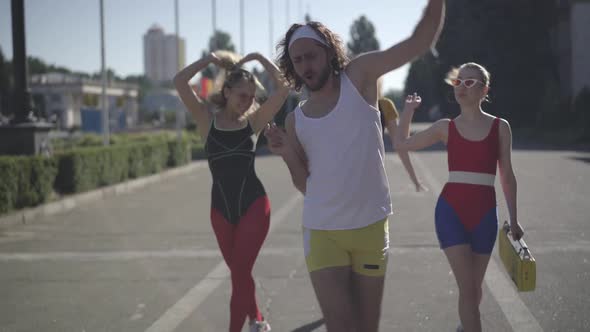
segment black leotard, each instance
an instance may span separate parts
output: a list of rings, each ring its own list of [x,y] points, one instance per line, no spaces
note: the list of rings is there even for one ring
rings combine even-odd
[[[213,179],[211,208],[223,214],[227,221],[233,224],[237,224],[241,217],[256,199],[267,194],[256,174],[254,166],[257,137],[249,123],[244,128],[235,130],[227,130],[217,129],[213,120],[205,145],[205,149],[208,159],[209,166]]]

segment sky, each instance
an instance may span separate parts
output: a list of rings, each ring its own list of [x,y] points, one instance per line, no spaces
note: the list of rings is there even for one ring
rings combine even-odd
[[[408,37],[421,16],[426,0],[368,0],[244,0],[245,10],[244,53],[259,52],[274,59],[276,55],[274,47],[282,37],[291,23],[302,22],[305,14],[309,13],[312,19],[323,23],[347,42],[350,37],[350,25],[363,14],[373,23],[382,49],[386,48]],[[100,71],[100,29],[99,0],[26,0],[25,4],[26,46],[28,55],[38,57],[47,63],[66,67],[74,71],[95,72]],[[168,35],[175,32],[174,15],[174,0],[104,0],[106,59],[106,66],[113,69],[120,76],[143,74],[143,36],[154,23],[160,25]],[[207,48],[208,42],[213,30],[212,0],[179,0],[179,35],[186,40],[186,56],[187,64],[199,59],[203,50]],[[240,51],[239,0],[216,0],[216,28],[230,34],[237,51]],[[0,48],[6,58],[12,59],[12,41],[10,0],[0,0]],[[409,65],[384,76],[384,90],[402,89]],[[272,1],[272,16],[269,8]]]

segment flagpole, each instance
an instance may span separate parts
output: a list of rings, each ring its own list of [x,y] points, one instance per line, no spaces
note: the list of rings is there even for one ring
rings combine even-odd
[[[110,139],[110,121],[107,96],[106,94],[107,76],[105,65],[105,49],[104,26],[104,5],[103,0],[99,0],[100,12],[100,31],[101,65],[101,83],[102,91],[101,95],[102,101],[102,113],[103,145],[108,147]]]

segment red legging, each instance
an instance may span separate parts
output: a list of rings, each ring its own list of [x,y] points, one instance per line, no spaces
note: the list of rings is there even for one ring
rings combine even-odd
[[[230,332],[241,332],[246,317],[257,320],[263,319],[256,302],[254,280],[252,276],[252,270],[260,249],[269,230],[270,214],[270,203],[267,196],[262,196],[255,201],[241,218],[237,224],[230,224],[219,211],[212,209],[211,214],[212,226],[225,261],[230,269],[232,285],[232,292],[230,304]]]

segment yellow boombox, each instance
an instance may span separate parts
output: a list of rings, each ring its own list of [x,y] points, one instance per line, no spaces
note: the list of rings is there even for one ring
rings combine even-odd
[[[507,272],[517,287],[518,291],[531,291],[535,289],[536,285],[536,262],[525,242],[521,239],[518,241],[514,241],[510,232],[509,222],[505,221],[503,226],[499,231],[498,237],[499,245],[499,253],[504,266]]]

